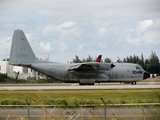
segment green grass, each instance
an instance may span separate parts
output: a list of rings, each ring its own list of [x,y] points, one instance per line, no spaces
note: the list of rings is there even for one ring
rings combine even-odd
[[[151,90],[76,90],[72,91],[68,90],[48,91],[0,91],[0,104],[6,105],[11,104],[9,105],[20,104],[22,105],[27,103],[26,102],[25,100],[29,101],[29,102],[34,105],[39,104],[45,105],[44,104],[56,105],[54,104],[66,105],[77,104],[75,105],[84,104],[103,104],[100,98],[103,98],[106,103],[109,104],[116,104],[120,103],[124,104],[129,103],[159,103],[160,101],[160,89],[155,89]]]

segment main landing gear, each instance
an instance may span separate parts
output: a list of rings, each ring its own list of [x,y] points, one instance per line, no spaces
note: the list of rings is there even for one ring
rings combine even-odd
[[[136,81],[131,81],[133,82],[122,82],[123,84],[129,84],[136,85]],[[121,82],[120,82],[120,83],[121,83]]]
[[[136,81],[134,81],[130,83],[133,85],[136,85]]]

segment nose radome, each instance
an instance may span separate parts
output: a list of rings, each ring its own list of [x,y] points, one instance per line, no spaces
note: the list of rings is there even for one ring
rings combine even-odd
[[[144,73],[143,79],[146,79],[150,77],[150,73],[146,71]]]

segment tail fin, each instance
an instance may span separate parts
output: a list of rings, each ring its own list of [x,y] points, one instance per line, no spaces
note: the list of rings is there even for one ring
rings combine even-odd
[[[97,59],[96,58],[96,62],[101,62],[101,59],[102,55],[99,55]]]
[[[31,46],[30,46],[28,41],[23,31],[21,30],[15,30],[13,35],[11,48],[10,55],[9,64],[14,65],[27,65],[37,60],[36,59],[36,58],[34,53],[31,48]]]

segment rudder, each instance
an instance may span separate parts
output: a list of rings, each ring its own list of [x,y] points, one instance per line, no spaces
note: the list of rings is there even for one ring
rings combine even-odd
[[[13,35],[11,49],[10,53],[9,64],[14,65],[23,65],[27,64],[26,65],[31,63],[35,61],[36,61],[36,57],[26,37],[23,31],[21,30],[15,30]]]

